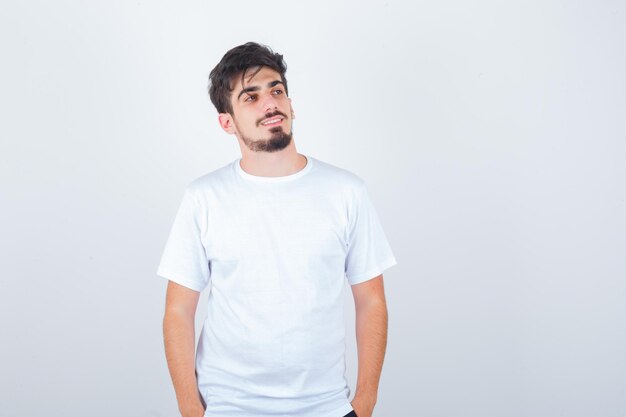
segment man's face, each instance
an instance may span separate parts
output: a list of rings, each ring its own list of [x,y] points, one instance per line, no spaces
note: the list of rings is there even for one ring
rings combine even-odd
[[[286,148],[292,140],[292,129],[293,111],[291,105],[291,101],[287,96],[279,73],[267,67],[263,67],[253,76],[247,75],[256,73],[257,68],[250,68],[242,86],[240,74],[233,79],[234,87],[231,97],[231,103],[233,110],[233,115],[225,113],[220,115],[220,123],[227,132],[236,134],[250,150],[257,152],[274,152]]]

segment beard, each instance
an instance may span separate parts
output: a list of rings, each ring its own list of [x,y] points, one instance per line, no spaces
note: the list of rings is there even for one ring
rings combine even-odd
[[[279,151],[287,147],[292,142],[292,132],[287,133],[283,131],[282,127],[278,126],[270,129],[271,135],[269,139],[263,139],[253,140],[242,135],[241,138],[245,145],[251,150],[255,152],[274,152]]]

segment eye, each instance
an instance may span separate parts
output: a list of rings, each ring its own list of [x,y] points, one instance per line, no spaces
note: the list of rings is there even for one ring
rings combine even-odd
[[[256,97],[251,95],[247,95],[249,96],[243,101],[251,101],[255,99]]]
[[[273,90],[273,93],[277,94],[281,94],[284,92],[280,89],[275,89],[277,90]]]

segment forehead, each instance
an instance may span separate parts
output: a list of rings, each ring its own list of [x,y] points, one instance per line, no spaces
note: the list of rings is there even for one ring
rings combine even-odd
[[[235,75],[231,81],[231,85],[233,89],[234,97],[245,87],[255,86],[260,86],[272,80],[281,80],[280,74],[276,71],[270,68],[264,66],[259,70],[259,66],[248,68],[245,74],[243,86],[242,83],[242,76],[243,72]]]

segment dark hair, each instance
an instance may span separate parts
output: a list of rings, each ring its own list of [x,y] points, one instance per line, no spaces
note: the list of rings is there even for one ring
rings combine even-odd
[[[219,113],[230,113],[232,116],[233,110],[230,100],[231,94],[234,89],[232,85],[235,76],[241,74],[242,86],[248,69],[258,67],[253,76],[264,66],[276,71],[280,74],[287,96],[288,90],[285,75],[287,67],[282,55],[274,52],[267,46],[252,42],[248,42],[231,49],[224,55],[219,63],[214,67],[209,76],[209,97]]]

